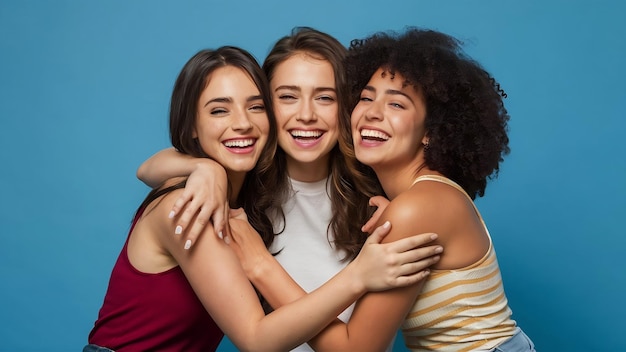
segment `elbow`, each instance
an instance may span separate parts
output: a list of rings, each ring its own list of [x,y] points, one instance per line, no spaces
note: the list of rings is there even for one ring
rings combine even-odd
[[[145,167],[145,163],[141,165],[140,165],[136,172],[136,178],[143,182],[145,178],[146,174]]]
[[[158,184],[155,184],[154,180],[151,180],[149,176],[150,174],[148,168],[148,163],[149,162],[145,161],[139,167],[136,172],[136,177],[142,182],[148,186],[152,188],[154,188],[158,186]]]

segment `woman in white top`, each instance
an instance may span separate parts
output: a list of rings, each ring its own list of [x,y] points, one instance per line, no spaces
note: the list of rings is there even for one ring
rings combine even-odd
[[[277,42],[264,62],[263,67],[269,81],[278,127],[278,148],[273,166],[265,184],[259,185],[257,201],[266,209],[265,214],[246,214],[250,217],[269,216],[273,223],[275,236],[263,237],[264,243],[275,256],[262,256],[263,263],[251,262],[241,258],[253,282],[271,306],[277,308],[322,285],[355,258],[367,237],[361,227],[372,214],[372,207],[368,204],[370,197],[383,193],[373,174],[359,174],[359,168],[348,150],[341,150],[337,142],[341,133],[349,133],[349,99],[343,62],[347,51],[337,40],[326,34],[309,28],[300,28]],[[207,187],[194,187],[191,179],[216,180],[216,189],[224,188],[220,183],[221,172],[205,162],[182,157],[172,150],[166,150],[149,159],[138,171],[138,177],[154,186],[167,178],[193,172],[184,195],[173,211],[178,215],[184,204],[187,208],[180,216],[181,230],[186,227],[197,209],[201,209],[198,219],[186,234],[189,241],[195,241],[195,229],[204,226],[212,208],[204,205],[206,200]],[[380,351],[390,348],[402,316],[395,323],[376,327],[377,334],[372,334],[373,325],[377,325],[376,310],[364,315],[366,309],[351,307],[323,332],[298,350],[361,350],[365,348]],[[413,268],[423,268],[437,261],[442,248],[437,245],[415,251]],[[219,217],[227,217],[219,211],[213,217],[215,226],[221,231]],[[353,308],[361,313],[358,318],[350,318]],[[367,232],[372,231],[372,225],[364,227]],[[250,241],[256,240],[259,236],[250,236]]]

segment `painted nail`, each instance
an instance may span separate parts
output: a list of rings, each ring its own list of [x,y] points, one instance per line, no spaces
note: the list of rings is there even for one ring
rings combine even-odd
[[[231,242],[231,240],[229,236],[226,236],[224,239],[224,240],[226,244],[230,244]]]
[[[175,234],[178,235],[182,233],[182,226],[178,225],[175,229]]]
[[[174,217],[175,216],[175,212],[172,210],[169,214],[168,216],[170,219]]]
[[[191,247],[191,242],[192,244],[191,240],[188,240],[185,242],[184,249],[187,250]]]
[[[218,233],[218,237],[221,239],[223,239],[223,235],[222,231],[219,231]]]
[[[388,229],[390,227],[390,223],[391,222],[387,221],[383,224],[383,228]]]

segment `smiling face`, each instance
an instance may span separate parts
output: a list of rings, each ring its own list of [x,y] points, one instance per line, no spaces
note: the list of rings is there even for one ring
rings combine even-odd
[[[359,161],[372,167],[379,176],[387,172],[392,173],[404,170],[408,172],[415,171],[423,162],[423,143],[427,142],[424,125],[426,113],[426,106],[422,95],[416,90],[414,86],[406,83],[405,78],[398,74],[394,76],[384,70],[379,68],[372,76],[366,87],[362,90],[358,104],[354,109],[351,116],[352,133],[356,156]]]
[[[337,142],[338,136],[338,104],[334,72],[332,66],[328,61],[317,59],[305,53],[297,53],[278,65],[272,77],[270,84],[278,128],[278,143],[285,152],[287,157],[287,165],[289,174],[292,178],[303,181],[312,181],[321,179],[328,174],[328,160],[330,152]]]
[[[241,69],[231,66],[225,66],[217,69],[210,74],[207,80],[207,86],[202,92],[198,101],[196,122],[193,137],[198,139],[203,151],[210,157],[222,165],[227,171],[237,173],[244,173],[251,170],[256,164],[267,141],[269,130],[269,122],[260,91],[248,74]]]

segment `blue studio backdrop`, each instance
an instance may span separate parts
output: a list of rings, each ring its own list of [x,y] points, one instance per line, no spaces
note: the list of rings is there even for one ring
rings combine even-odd
[[[625,102],[626,5],[620,1],[479,1],[419,0],[387,1],[358,0],[302,2],[237,0],[233,1],[71,1],[1,0],[0,7],[0,183],[2,187],[0,206],[0,338],[2,351],[79,351],[85,343],[103,299],[111,269],[126,237],[131,215],[149,189],[135,178],[136,167],[151,154],[169,145],[167,120],[169,98],[175,77],[187,59],[200,49],[230,44],[247,48],[262,62],[273,42],[296,26],[311,26],[330,33],[345,44],[379,30],[401,29],[409,25],[437,29],[465,40],[466,50],[494,74],[508,94],[506,102],[510,115],[511,154],[505,159],[498,179],[488,185],[485,198],[476,201],[492,233],[513,315],[541,351],[615,351],[623,348],[626,235],[620,221],[626,217]],[[236,349],[225,339],[219,351]],[[396,351],[405,350],[398,338]]]

